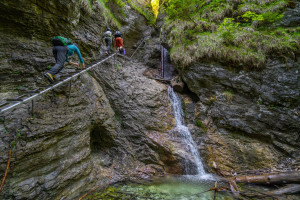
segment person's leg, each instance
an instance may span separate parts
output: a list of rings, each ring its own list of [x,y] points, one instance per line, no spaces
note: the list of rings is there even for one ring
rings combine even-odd
[[[108,42],[107,51],[110,52],[111,46],[111,39],[108,38]]]
[[[64,62],[65,62],[68,50],[67,46],[56,46],[53,48],[53,52],[55,56],[56,54],[56,64],[47,72],[50,73],[52,76],[56,74],[61,70],[62,70],[64,66]]]
[[[108,44],[109,46],[108,42],[108,38],[105,38],[106,50],[107,53],[108,49]]]
[[[106,47],[106,52],[109,52],[110,51],[111,41],[109,38],[105,38],[106,45],[107,49]]]
[[[54,45],[53,50],[53,55],[55,59],[56,63],[57,61],[57,50]]]

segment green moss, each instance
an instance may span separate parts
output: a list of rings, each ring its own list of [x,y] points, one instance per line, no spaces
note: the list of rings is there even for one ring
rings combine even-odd
[[[200,120],[195,120],[195,125],[200,128],[206,133],[207,131],[207,129]]]
[[[108,0],[97,0],[97,3],[98,1],[100,6],[101,6],[104,18],[105,18],[106,24],[108,24],[112,27],[114,26],[118,28],[119,29],[121,29],[121,25],[120,23],[110,10],[106,5],[106,2],[108,2]],[[124,5],[122,4],[118,1],[120,5],[121,7]]]
[[[129,5],[133,8],[138,12],[144,16],[147,20],[149,24],[154,25],[155,25],[156,22],[156,18],[152,10],[152,7],[150,2],[149,4],[145,6],[143,5],[144,6],[139,5],[131,0],[128,0]]]
[[[179,0],[172,0],[165,4],[167,16],[163,30],[168,36],[168,42],[171,47],[171,60],[177,65],[184,68],[197,60],[212,60],[237,67],[242,67],[247,69],[264,68],[267,59],[273,57],[285,59],[289,57],[293,58],[300,53],[300,38],[299,29],[295,28],[270,28],[272,24],[279,20],[283,17],[283,13],[289,2],[285,0],[275,0],[233,1],[213,0],[209,1],[201,0],[188,0],[183,2]]]
[[[233,97],[233,93],[229,91],[224,91],[224,93],[223,94],[228,102],[231,102]]]
[[[119,117],[115,114],[114,116],[115,118],[119,123],[120,124],[122,124],[122,122]]]

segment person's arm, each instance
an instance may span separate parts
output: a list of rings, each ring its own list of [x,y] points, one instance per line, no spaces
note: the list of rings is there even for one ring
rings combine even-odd
[[[77,63],[71,62],[68,57],[68,54],[66,57],[66,61],[64,62],[67,62],[69,64],[79,66],[79,64]]]
[[[77,54],[80,61],[80,65],[83,70],[85,67],[85,65],[81,54],[79,49],[75,46],[76,47],[75,50]]]

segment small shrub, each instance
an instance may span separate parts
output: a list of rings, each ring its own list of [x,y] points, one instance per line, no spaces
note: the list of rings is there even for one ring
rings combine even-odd
[[[13,151],[17,143],[15,140],[11,142],[11,147]]]
[[[121,66],[118,64],[116,64],[116,69],[119,70],[121,69]]]
[[[212,103],[216,101],[217,99],[216,95],[213,95],[213,96],[209,98],[210,103]]]
[[[200,120],[195,120],[195,125],[200,128],[205,132],[207,132],[207,129]]]
[[[228,46],[233,44],[234,42],[234,38],[233,34],[229,31],[226,31],[222,33],[221,36],[223,40],[224,44]]]
[[[118,116],[115,114],[114,116],[115,118],[119,123],[119,124],[123,124],[122,123]]]
[[[223,94],[228,102],[231,102],[233,98],[233,96],[232,92],[228,91],[225,91]]]

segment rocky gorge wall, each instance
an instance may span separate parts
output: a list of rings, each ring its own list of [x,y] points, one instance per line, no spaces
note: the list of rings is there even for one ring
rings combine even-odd
[[[277,169],[279,165],[288,161],[299,159],[299,126],[300,122],[299,109],[299,62],[290,61],[288,64],[270,60],[266,69],[259,71],[247,71],[232,69],[216,63],[197,63],[193,65],[187,70],[182,72],[181,76],[189,89],[199,97],[198,103],[187,103],[190,111],[194,116],[193,120],[204,129],[207,134],[202,136],[204,140],[200,143],[201,151],[212,171],[214,167],[218,170],[229,171],[241,171],[253,169]]]
[[[0,128],[1,132],[0,139],[0,178],[2,179],[5,171],[9,149],[13,148],[11,164],[5,184],[0,195],[0,199],[73,199],[81,195],[97,185],[104,186],[108,184],[108,179],[112,183],[117,181],[147,178],[167,173],[182,174],[184,155],[178,154],[176,150],[181,148],[180,143],[176,141],[171,141],[170,134],[174,121],[167,95],[167,86],[142,75],[148,66],[138,62],[126,62],[122,59],[108,61],[89,73],[84,74],[72,81],[71,91],[68,84],[62,86],[34,100],[34,106],[33,111],[30,104],[23,104],[1,116]],[[48,1],[0,1],[0,23],[1,59],[0,70],[1,82],[0,95],[1,99],[17,96],[22,90],[35,88],[47,84],[40,74],[48,65],[52,65],[54,61],[51,47],[50,38],[57,35],[63,35],[71,38],[78,44],[87,65],[98,58],[100,43],[99,38],[107,27],[107,23],[111,23],[113,30],[118,28],[104,13],[103,7],[94,0],[91,8],[87,3],[88,1],[75,1],[67,2],[58,0]],[[132,52],[131,48],[147,35],[151,35],[152,28],[148,28],[142,17],[127,6],[124,9],[128,17],[122,21],[125,35],[128,39],[128,52]],[[67,74],[73,71],[72,67],[66,66],[61,74]]]
[[[173,117],[167,95],[166,86],[143,76],[143,71],[147,68],[140,63],[126,63],[122,60],[116,61],[117,65],[113,67],[113,61],[99,67],[91,73],[83,75],[73,82],[70,99],[68,101],[68,84],[42,97],[35,101],[35,110],[32,118],[30,105],[25,105],[11,111],[0,126],[6,130],[7,134],[1,136],[1,170],[4,171],[9,146],[10,134],[15,133],[19,129],[21,135],[17,140],[11,167],[5,186],[1,194],[3,198],[26,199],[72,199],[82,192],[90,189],[97,185],[106,185],[111,175],[111,183],[122,180],[132,180],[161,175],[167,172],[175,174],[182,174],[183,170],[181,161],[185,158],[175,153],[176,149],[180,149],[180,145],[171,142],[168,133],[173,125]]]
[[[159,42],[157,29],[148,27],[146,21],[129,7],[124,6],[126,18],[115,15],[122,23],[130,55],[139,42],[146,37],[146,46],[137,53],[137,58],[130,62],[120,58],[106,62],[89,73],[82,75],[72,82],[71,92],[69,97],[69,85],[64,85],[35,100],[33,114],[29,104],[23,105],[9,112],[0,122],[0,178],[2,179],[6,165],[9,147],[13,140],[16,143],[8,176],[0,197],[4,199],[73,199],[82,195],[97,185],[105,187],[111,176],[111,183],[118,181],[142,179],[165,174],[184,174],[183,161],[187,159],[192,165],[193,160],[183,150],[179,138],[173,137],[177,131],[172,129],[175,124],[167,94],[167,86],[145,76],[150,67],[155,69],[159,64]],[[299,156],[299,61],[289,60],[285,63],[275,59],[268,61],[266,68],[260,71],[249,71],[230,68],[215,62],[196,62],[180,73],[181,79],[186,83],[188,94],[183,95],[186,120],[200,151],[208,171],[229,175],[229,172],[256,169],[275,169],[286,163],[293,164]],[[0,1],[0,48],[1,56],[0,73],[1,81],[0,92],[1,98],[6,98],[17,94],[16,88],[32,88],[45,83],[40,73],[54,62],[51,51],[50,38],[59,34],[69,36],[78,43],[87,64],[97,59],[100,46],[99,37],[106,28],[111,19],[107,19],[100,4],[90,7],[87,1],[27,1]],[[74,70],[67,66],[64,73]],[[111,25],[116,30],[118,25]]]
[[[280,170],[287,167],[295,169],[299,168],[299,144],[300,138],[299,131],[300,118],[299,101],[300,97],[299,90],[300,86],[299,77],[299,54],[294,54],[290,57],[280,58],[274,54],[268,57],[265,68],[257,69],[250,69],[247,65],[227,64],[216,58],[193,59],[193,55],[189,55],[190,64],[186,66],[176,66],[179,72],[179,79],[185,83],[185,91],[183,95],[186,120],[200,151],[204,161],[207,165],[207,170],[222,175],[232,175],[236,173],[251,170],[262,170],[269,171]],[[273,28],[298,28],[300,3],[293,0],[293,7],[286,9],[281,20],[273,25]],[[174,55],[176,43],[167,43],[176,37],[171,33],[163,30],[161,37],[161,43],[174,54],[170,58],[174,60],[183,55]],[[174,20],[173,25],[180,27],[172,30],[175,34],[186,21]],[[201,130],[193,130],[198,126]],[[202,36],[200,32],[197,38]],[[194,54],[197,51],[195,45]],[[192,30],[188,29],[184,33]],[[213,56],[214,48],[211,52]],[[182,43],[176,44],[180,46]]]

